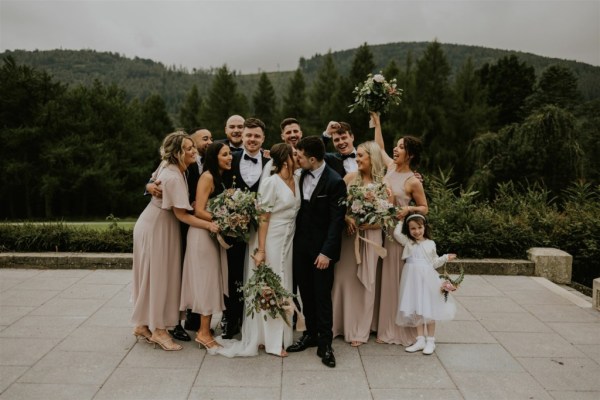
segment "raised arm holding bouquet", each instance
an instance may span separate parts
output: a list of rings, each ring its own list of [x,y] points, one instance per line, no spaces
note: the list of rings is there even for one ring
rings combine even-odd
[[[397,87],[396,79],[386,80],[384,76],[381,73],[377,74],[368,74],[367,79],[363,82],[359,84],[354,88],[353,93],[355,97],[354,103],[349,106],[349,112],[351,113],[358,109],[362,109],[368,112],[374,112],[379,114],[387,112],[391,105],[399,105],[401,101],[402,89]],[[373,121],[370,121],[370,128],[374,127]]]

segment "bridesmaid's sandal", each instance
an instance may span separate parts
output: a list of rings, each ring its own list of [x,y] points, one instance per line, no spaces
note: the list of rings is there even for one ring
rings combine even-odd
[[[151,338],[152,334],[148,327],[136,327],[132,333],[136,338],[138,340],[143,340],[148,343],[152,343]]]
[[[349,344],[353,347],[358,347],[362,345],[363,344],[365,343],[358,341],[353,341]]]
[[[288,355],[287,351],[283,348],[282,349],[279,356],[282,358],[288,357]]]
[[[199,345],[199,349],[204,348],[207,350],[218,349],[216,348],[222,347],[214,338],[207,341],[204,341],[198,337],[196,337],[195,340]]]
[[[172,339],[170,337],[166,338],[155,337],[157,338],[151,338],[148,340],[154,344],[155,349],[157,345],[161,347],[163,350],[168,351],[178,351],[182,349],[183,348],[181,345],[174,343]]]
[[[376,338],[375,342],[379,344],[386,344],[386,342],[378,338]]]

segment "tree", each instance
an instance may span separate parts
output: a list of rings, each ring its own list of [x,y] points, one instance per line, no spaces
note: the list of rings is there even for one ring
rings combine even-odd
[[[283,99],[283,118],[292,117],[301,121],[307,116],[307,102],[306,85],[302,71],[299,67],[290,79],[288,84],[287,91]]]
[[[181,106],[179,114],[179,122],[182,128],[186,130],[201,126],[201,117],[200,119],[201,112],[202,100],[199,95],[198,89],[195,83],[190,90],[183,105]]]
[[[454,175],[459,182],[465,183],[473,171],[471,160],[464,156],[464,151],[475,137],[479,133],[487,132],[489,128],[489,121],[491,112],[486,100],[487,94],[475,69],[471,58],[469,57],[456,76],[453,89],[456,101],[456,112],[453,119],[455,135],[455,141],[450,147],[454,155],[455,162],[454,167]]]
[[[230,116],[236,114],[244,115],[247,108],[247,101],[237,90],[237,85],[234,73],[229,71],[227,65],[224,65],[220,68],[218,68],[211,84],[203,112],[203,120],[208,129],[214,132],[222,130],[226,120]]]
[[[578,89],[578,82],[577,78],[569,68],[557,65],[552,65],[544,71],[535,87],[533,94],[526,101],[528,110],[534,110],[545,105],[551,104],[572,111],[581,100],[582,96]]]
[[[311,105],[311,113],[307,124],[313,129],[318,132],[323,130],[329,120],[333,119],[336,105],[335,95],[337,91],[337,86],[339,74],[333,60],[331,50],[323,57],[323,63],[317,73],[317,76],[312,86],[310,95]]]
[[[452,113],[453,100],[449,84],[450,66],[439,42],[435,41],[428,45],[422,57],[417,62],[415,81],[416,86],[414,110],[409,121],[408,125],[415,135],[420,135],[421,139],[426,150],[427,157],[424,157],[424,166],[430,170],[441,168],[443,170],[452,168],[456,156],[448,147],[452,145],[454,138],[454,132],[448,116]]]
[[[174,130],[172,122],[168,114],[165,103],[159,94],[153,94],[147,98],[141,106],[141,125],[145,132],[151,137],[157,139],[159,144],[166,135]],[[194,124],[188,127],[193,128]]]
[[[369,116],[365,113],[361,112],[348,114],[348,107],[354,100],[353,89],[360,83],[364,81],[369,73],[374,73],[375,65],[373,59],[373,55],[367,43],[366,42],[356,50],[348,77],[340,81],[340,91],[338,99],[341,103],[340,111],[344,114],[338,118],[347,121],[351,125],[355,138],[355,143],[357,144],[367,140],[369,129]]]
[[[488,134],[485,140],[478,139],[474,142],[481,148],[472,150],[479,155],[479,160],[488,160],[483,165],[484,173],[479,174],[479,184],[485,184],[484,191],[491,192],[490,188],[495,188],[497,183],[510,181],[527,186],[536,183],[542,184],[557,196],[574,181],[583,177],[583,154],[575,125],[575,119],[571,113],[555,106],[545,106],[529,116],[522,124],[512,124],[504,128],[497,134]],[[481,178],[488,177],[487,181]]]
[[[496,64],[485,64],[479,72],[482,82],[486,86],[488,94],[488,104],[492,107],[496,109],[497,115],[495,120],[492,124],[492,129],[498,129],[508,124],[523,121],[525,114],[523,110],[526,98],[532,94],[535,81],[535,71],[533,67],[528,65],[524,62],[520,62],[516,54],[499,59]]]
[[[254,111],[254,115],[264,122],[266,126],[265,136],[268,140],[272,135],[268,134],[277,132],[277,128],[275,126],[275,116],[277,115],[275,91],[271,82],[264,71],[260,76],[257,88],[253,97]],[[273,141],[267,141],[264,147],[269,147],[268,145]]]
[[[54,81],[46,72],[36,70],[28,66],[16,64],[15,60],[9,56],[3,60],[3,64],[0,68],[0,137],[2,144],[0,148],[0,183],[3,188],[0,192],[0,216],[14,218],[32,218],[44,206],[39,196],[40,182],[37,175],[45,169],[40,156],[46,149],[52,137],[45,128],[50,124],[66,90],[66,86]]]

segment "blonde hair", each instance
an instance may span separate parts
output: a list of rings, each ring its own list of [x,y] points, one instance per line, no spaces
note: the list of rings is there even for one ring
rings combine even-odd
[[[385,164],[381,154],[381,149],[379,145],[374,141],[369,141],[359,144],[357,148],[363,148],[370,158],[371,168],[371,172],[372,180],[377,183],[381,182],[385,174]],[[362,185],[362,174],[358,172],[352,184],[358,185]]]
[[[161,159],[168,164],[173,164],[185,170],[186,166],[184,163],[184,152],[185,154],[184,145],[185,139],[189,139],[193,144],[193,141],[189,135],[182,131],[177,131],[167,135],[163,141],[160,150]]]

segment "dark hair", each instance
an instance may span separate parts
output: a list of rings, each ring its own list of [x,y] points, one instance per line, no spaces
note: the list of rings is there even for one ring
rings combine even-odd
[[[222,142],[214,142],[208,146],[205,155],[203,169],[204,169],[203,173],[207,171],[210,172],[213,177],[214,191],[211,195],[215,195],[221,193],[223,190],[223,178],[219,170],[218,156],[222,148],[227,145]]]
[[[279,173],[281,170],[284,164],[288,159],[289,157],[293,157],[293,149],[291,145],[284,143],[279,143],[272,146],[270,150],[270,154],[272,161],[273,159],[273,164],[274,168],[273,173]],[[294,171],[289,171],[292,173]]]
[[[296,149],[303,151],[306,157],[315,157],[318,161],[322,161],[324,159],[325,151],[325,146],[321,138],[316,136],[309,136],[301,139],[297,144]]]
[[[421,140],[413,136],[404,136],[400,139],[403,139],[405,151],[410,159],[410,167],[417,167],[421,160],[421,155],[423,147]]]
[[[414,241],[416,240],[410,233],[408,222],[413,221],[420,223],[425,227],[424,234],[424,238],[428,239],[432,238],[431,234],[431,230],[426,218],[423,214],[417,212],[413,212],[408,214],[405,218],[402,227],[402,233],[410,239]]]
[[[188,131],[190,135],[200,130],[208,130],[207,128],[203,127],[195,127],[193,128]]]
[[[283,131],[285,127],[292,124],[296,124],[299,126],[300,126],[299,122],[294,118],[286,118],[281,121],[280,126],[281,131]]]
[[[332,133],[336,134],[340,134],[339,135],[346,133],[347,133],[352,136],[353,136],[353,133],[351,129],[351,125],[349,123],[345,122],[341,121],[343,122],[339,122],[339,128]]]
[[[260,127],[264,133],[266,129],[264,122],[257,118],[246,118],[244,122],[244,127],[247,128],[255,128]]]

